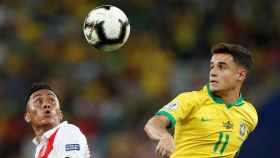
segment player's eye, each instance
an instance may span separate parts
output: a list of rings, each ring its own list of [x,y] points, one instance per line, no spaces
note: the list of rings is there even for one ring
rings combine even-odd
[[[221,70],[225,69],[225,66],[221,64],[220,65],[219,63],[218,68]]]
[[[56,100],[53,98],[49,98],[49,102],[53,104],[54,104]]]
[[[36,98],[38,99],[35,99],[34,103],[37,104],[42,104],[43,102],[41,98]]]

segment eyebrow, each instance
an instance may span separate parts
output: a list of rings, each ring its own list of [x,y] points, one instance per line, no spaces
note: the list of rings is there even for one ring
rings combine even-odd
[[[33,99],[39,96],[41,96],[40,92],[39,94],[37,94],[32,97]]]
[[[42,96],[40,93],[35,95],[31,98],[35,99],[37,97]],[[54,96],[55,98],[55,95],[51,93],[46,94],[49,96]]]
[[[48,93],[49,96],[56,96],[52,93]]]
[[[223,65],[227,65],[227,63],[221,61],[219,62],[218,63],[218,64]],[[210,64],[214,64],[215,63],[211,61]]]
[[[218,62],[218,64],[225,65],[227,65],[227,63],[223,62]]]

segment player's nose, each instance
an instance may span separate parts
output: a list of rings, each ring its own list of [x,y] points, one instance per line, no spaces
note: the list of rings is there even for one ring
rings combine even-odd
[[[216,77],[218,75],[215,73],[210,73],[211,78],[212,77]]]
[[[213,69],[210,71],[210,77],[216,77],[217,75],[216,71]]]
[[[43,109],[50,109],[52,107],[48,104],[44,104],[43,107]]]

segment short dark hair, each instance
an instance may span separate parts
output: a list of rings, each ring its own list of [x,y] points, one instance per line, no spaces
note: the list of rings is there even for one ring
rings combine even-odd
[[[242,66],[247,70],[251,70],[251,69],[253,62],[252,58],[251,53],[248,49],[240,45],[236,44],[222,43],[218,43],[212,47],[211,52],[212,54],[225,53],[232,55],[233,58],[235,62]]]
[[[37,91],[43,89],[45,89],[53,91],[51,87],[46,83],[40,82],[35,82],[37,83],[33,83],[29,89],[27,90],[25,98],[25,104],[27,105],[29,99],[32,94]]]

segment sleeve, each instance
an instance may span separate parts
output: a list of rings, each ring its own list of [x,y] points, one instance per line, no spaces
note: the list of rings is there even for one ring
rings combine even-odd
[[[250,122],[251,125],[249,129],[250,134],[252,132],[253,132],[256,127],[258,123],[258,116],[257,112],[255,108],[253,108],[250,120],[252,121],[250,121],[251,123]],[[253,105],[250,106],[253,107]]]
[[[86,138],[82,132],[80,131],[78,127],[72,128],[74,127],[70,128],[67,128],[63,130],[61,134],[61,138],[57,144],[57,147],[58,151],[56,152],[57,158],[90,158],[90,155],[88,146]]]
[[[174,128],[176,122],[186,118],[187,117],[188,117],[195,106],[196,104],[197,106],[196,96],[195,92],[189,92],[187,93],[183,93],[174,98],[173,100],[166,105],[161,108],[156,114],[157,115],[162,115],[166,116],[171,123],[171,124],[170,128]]]

